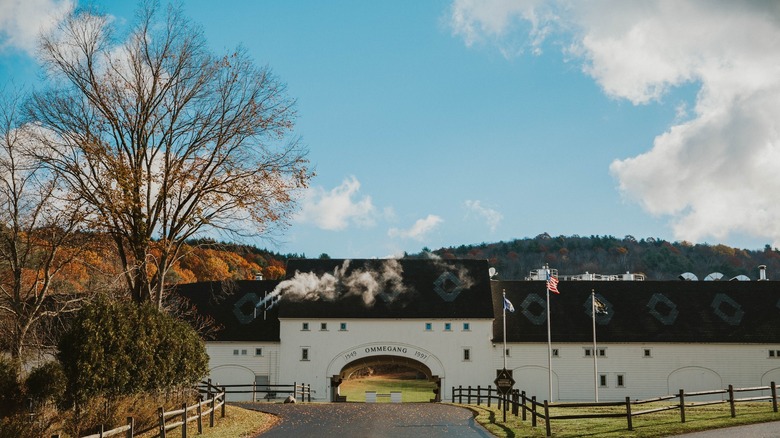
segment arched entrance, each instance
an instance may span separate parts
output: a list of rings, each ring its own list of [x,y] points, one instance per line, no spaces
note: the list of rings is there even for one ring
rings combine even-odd
[[[432,382],[435,386],[430,401],[437,402],[441,401],[441,379],[438,375],[434,375],[430,368],[426,365],[414,359],[408,357],[388,355],[378,355],[374,356],[368,356],[354,360],[344,365],[338,374],[331,376],[331,401],[338,402],[348,401],[344,396],[339,395],[339,386],[354,373],[359,370],[369,367],[375,367],[391,365],[397,365],[414,370],[424,375],[428,382]]]

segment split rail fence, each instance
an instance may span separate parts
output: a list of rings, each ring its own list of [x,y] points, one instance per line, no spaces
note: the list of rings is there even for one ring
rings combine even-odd
[[[293,384],[260,385],[256,384],[239,384],[227,385],[221,386],[226,389],[226,394],[252,394],[251,401],[259,401],[264,400],[269,401],[285,397],[289,395],[293,396],[297,401],[305,402],[306,401],[311,402],[311,396],[312,392],[310,384],[306,384],[294,382]]]
[[[214,419],[216,410],[220,408],[220,417],[225,418],[226,398],[226,392],[224,387],[219,387],[212,385],[210,380],[205,383],[206,400],[202,400],[201,396],[197,403],[191,406],[187,406],[185,402],[180,409],[166,412],[162,407],[158,407],[159,431],[159,438],[166,438],[166,432],[177,427],[181,427],[181,437],[186,438],[188,431],[188,423],[195,421],[198,435],[203,433],[203,417],[208,415],[209,427],[214,427]],[[168,419],[177,419],[178,421],[168,423]],[[196,411],[195,415],[189,416],[191,411]],[[204,392],[203,388],[199,388],[200,393]],[[208,407],[204,410],[204,406]]]
[[[82,437],[83,438],[106,438],[122,434],[128,438],[132,438],[137,434],[145,433],[154,429],[158,429],[160,438],[166,438],[166,433],[170,430],[181,426],[181,437],[186,438],[188,433],[188,423],[196,422],[197,433],[201,434],[203,430],[203,418],[208,416],[209,427],[214,427],[215,412],[220,408],[220,416],[225,417],[225,389],[212,385],[210,380],[206,382],[202,382],[199,390],[202,394],[206,394],[206,400],[201,396],[196,404],[188,407],[185,402],[179,410],[165,411],[163,407],[158,407],[158,425],[142,431],[135,431],[134,417],[127,417],[127,424],[104,432],[104,426],[100,424],[100,429],[98,433]],[[60,434],[54,434],[51,438],[60,438]],[[195,411],[196,415],[190,415],[191,411]],[[179,419],[170,423],[169,419]]]
[[[467,404],[472,404],[472,399],[478,406],[485,402],[489,408],[494,400],[499,410],[503,406],[505,414],[510,405],[512,414],[516,416],[520,415],[523,422],[530,414],[532,427],[536,427],[538,418],[545,420],[546,436],[551,436],[551,420],[569,420],[593,418],[626,418],[628,430],[633,430],[633,417],[668,410],[679,409],[681,422],[685,423],[686,409],[716,404],[729,403],[731,418],[736,417],[736,404],[742,402],[771,401],[773,412],[778,412],[777,386],[774,382],[767,386],[736,388],[730,385],[725,389],[691,392],[686,392],[681,388],[677,394],[648,399],[632,401],[630,397],[626,397],[624,401],[604,402],[551,403],[546,400],[538,402],[535,396],[529,398],[524,391],[512,390],[510,394],[503,395],[495,388],[478,386],[474,388],[452,387],[452,403],[464,404],[464,398]],[[625,407],[624,412],[553,415],[550,410],[562,408],[588,409],[595,407]],[[642,410],[636,410],[632,407],[675,399],[678,402],[663,406]],[[770,395],[762,395],[738,398],[735,394],[770,391]],[[690,401],[691,398],[722,395],[721,400]]]

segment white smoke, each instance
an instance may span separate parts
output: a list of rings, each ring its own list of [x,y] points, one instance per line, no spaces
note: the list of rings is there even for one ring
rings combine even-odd
[[[256,305],[259,308],[277,298],[296,302],[305,301],[333,301],[352,296],[360,296],[367,307],[373,306],[376,301],[377,296],[383,292],[388,292],[389,301],[401,294],[407,292],[407,288],[403,284],[403,269],[399,261],[394,259],[381,261],[381,269],[360,268],[354,269],[348,273],[351,261],[347,259],[331,273],[326,273],[321,275],[311,272],[303,272],[297,271],[292,278],[283,281],[269,294]]]
[[[433,266],[439,270],[452,273],[459,280],[461,288],[470,289],[476,282],[465,266],[461,265],[455,266],[436,254],[431,252],[425,252],[423,255],[429,260],[433,261]]]

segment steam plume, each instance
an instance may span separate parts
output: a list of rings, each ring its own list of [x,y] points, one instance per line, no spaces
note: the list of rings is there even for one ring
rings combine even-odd
[[[398,260],[391,259],[382,261],[381,269],[377,270],[366,268],[355,269],[347,274],[351,261],[346,259],[343,264],[335,268],[333,273],[326,273],[320,276],[312,272],[303,272],[297,271],[293,277],[280,283],[274,290],[255,306],[259,308],[277,298],[293,301],[334,301],[341,298],[352,296],[360,296],[367,307],[373,306],[376,301],[376,297],[384,291],[388,292],[387,296],[393,298],[406,291],[403,281],[403,268]]]

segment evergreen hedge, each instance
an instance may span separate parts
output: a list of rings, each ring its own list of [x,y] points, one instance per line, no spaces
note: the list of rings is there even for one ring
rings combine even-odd
[[[140,392],[166,390],[194,385],[207,374],[208,358],[203,341],[189,325],[149,305],[140,305],[125,301],[98,300],[80,310],[72,324],[60,339],[58,357],[68,382],[68,395],[74,403],[94,395],[114,396],[135,394]]]

